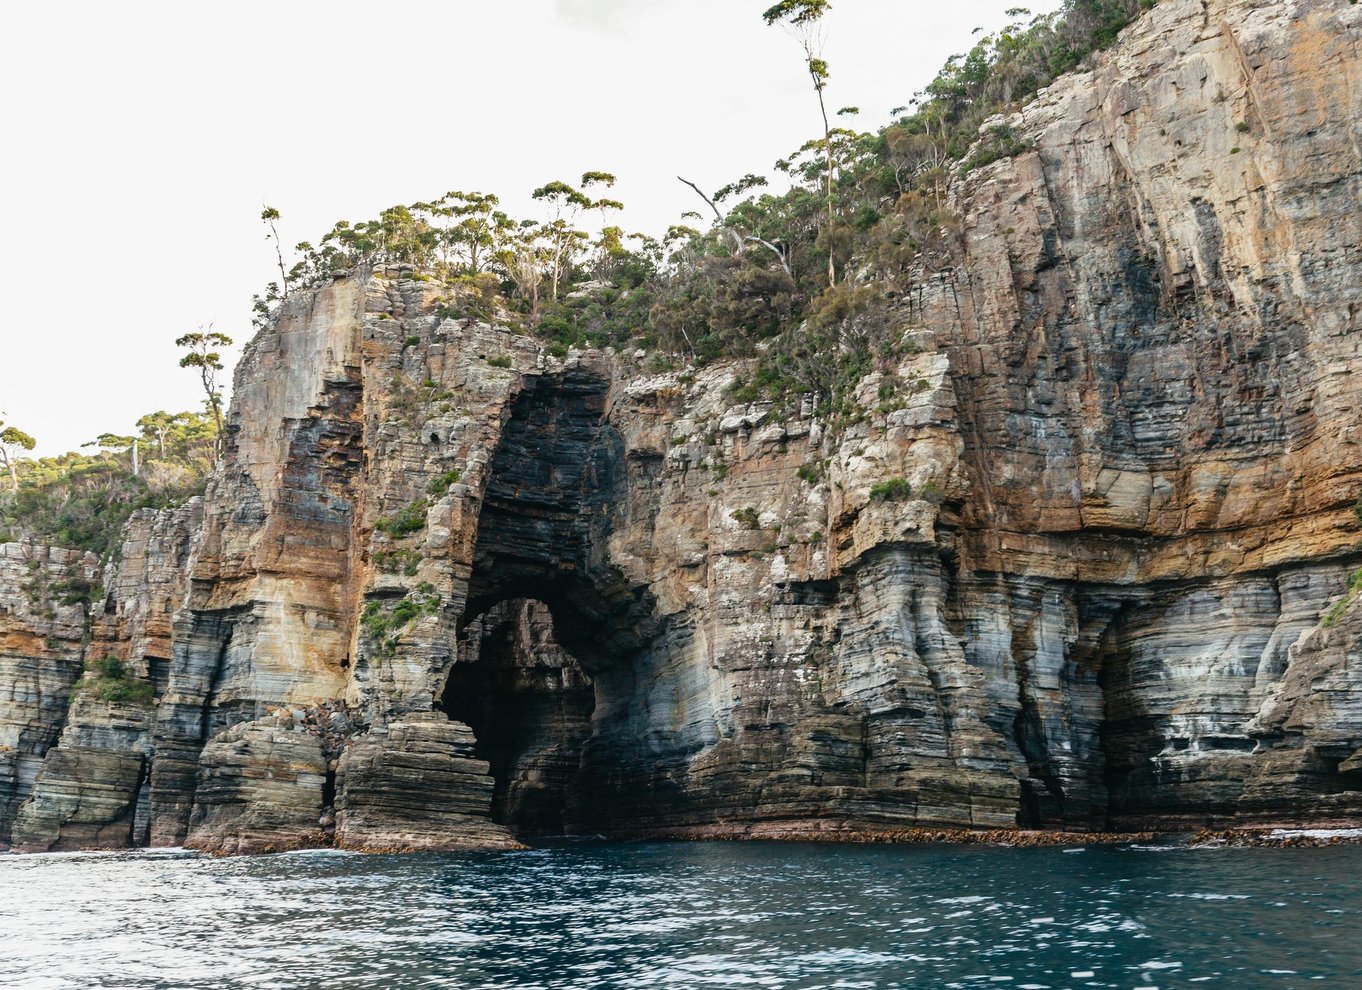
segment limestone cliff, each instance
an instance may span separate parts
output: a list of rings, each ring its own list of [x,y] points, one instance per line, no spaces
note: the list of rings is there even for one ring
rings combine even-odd
[[[509,329],[449,318],[442,287],[400,267],[360,273],[288,299],[238,367],[226,457],[200,507],[136,518],[103,602],[65,605],[35,585],[98,580],[94,559],[14,544],[0,551],[0,838],[26,849],[153,842],[232,852],[331,844],[364,849],[510,846],[532,834],[764,834],[934,826],[1096,828],[1362,817],[1362,607],[1348,598],[1347,577],[1362,565],[1362,533],[1352,510],[1362,487],[1362,7],[1335,0],[1165,0],[1128,29],[1093,71],[1065,76],[1007,123],[1031,147],[959,179],[954,189],[965,232],[960,264],[901,302],[901,364],[860,383],[863,417],[844,427],[730,400],[742,363],[649,374],[634,354],[574,353],[561,360]],[[69,699],[92,652],[117,652],[156,686],[153,709]]]

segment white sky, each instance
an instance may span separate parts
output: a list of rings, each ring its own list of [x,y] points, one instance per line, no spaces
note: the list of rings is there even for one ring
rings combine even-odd
[[[496,192],[513,213],[530,215],[529,190],[555,177],[573,182],[588,168],[616,173],[626,229],[658,233],[700,202],[674,178],[680,173],[710,191],[749,171],[772,175],[771,164],[818,131],[817,106],[794,41],[760,21],[768,0],[451,0],[398,4],[238,0],[210,3],[100,2],[8,4],[0,47],[0,218],[0,255],[9,285],[0,322],[0,412],[39,439],[39,455],[73,449],[104,431],[128,432],[143,412],[198,408],[197,379],[177,366],[175,336],[209,322],[241,343],[251,334],[249,299],[271,276],[272,255],[257,217],[264,202],[281,210],[284,242],[317,241],[336,219],[367,219],[386,206],[433,198],[452,188]],[[826,22],[830,107],[861,106],[860,127],[872,129],[925,85],[949,55],[970,47],[972,28],[998,28],[1016,0],[835,0]],[[1036,13],[1057,8],[1058,0],[1029,4]]]

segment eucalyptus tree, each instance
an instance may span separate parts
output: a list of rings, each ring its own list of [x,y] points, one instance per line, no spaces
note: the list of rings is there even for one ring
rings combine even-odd
[[[36,446],[36,440],[29,434],[18,428],[0,420],[0,463],[9,473],[12,491],[17,492],[19,485],[17,463],[23,452],[32,451]]]
[[[834,178],[833,137],[824,95],[829,75],[828,64],[822,56],[824,38],[822,18],[831,8],[830,0],[781,0],[763,12],[763,19],[768,26],[779,24],[787,30],[800,46],[805,59],[805,64],[816,93],[824,129],[824,145],[826,157],[826,197],[827,221],[830,233],[834,222],[833,182]],[[834,250],[830,248],[828,255],[828,271],[829,285],[835,282]]]
[[[605,195],[592,199],[587,195],[590,204],[589,209],[599,212],[601,225],[595,246],[597,250],[596,271],[598,277],[605,274],[610,261],[626,252],[623,242],[626,235],[622,228],[611,223],[611,214],[623,211],[624,203]],[[602,186],[607,190],[613,187],[618,179],[614,174],[602,171],[588,171],[581,176],[581,184],[584,195],[592,186]]]
[[[552,300],[557,300],[560,286],[566,275],[577,252],[589,237],[573,225],[582,210],[593,208],[593,202],[579,190],[558,179],[534,190],[531,198],[546,204],[549,210],[549,217],[546,222],[537,225],[536,231],[544,246]]]
[[[130,469],[133,476],[140,476],[140,437],[120,435],[107,432],[101,434],[93,441],[80,445],[84,447],[97,447],[116,455],[120,453],[127,454],[130,460]]]
[[[267,231],[266,240],[272,240],[276,251],[277,264],[281,277],[281,298],[287,298],[290,290],[289,277],[282,254],[282,247],[276,224],[281,217],[280,212],[275,208],[266,205],[261,212],[260,219],[266,225]]]
[[[190,367],[198,369],[208,408],[213,416],[215,431],[214,449],[215,459],[220,459],[222,455],[222,396],[217,384],[216,373],[224,369],[219,348],[229,347],[233,342],[229,336],[212,330],[210,325],[206,331],[202,326],[195,332],[187,333],[176,339],[175,344],[186,351],[179,361],[180,367]]]
[[[450,191],[436,203],[453,221],[443,234],[444,247],[456,264],[462,265],[468,275],[476,275],[482,272],[496,251],[500,238],[514,226],[509,217],[499,209],[499,199],[495,195],[475,192]]]
[[[203,459],[212,460],[215,443],[213,422],[209,414],[187,411],[172,414],[164,411],[157,411],[141,416],[135,423],[140,435],[138,439],[148,461],[153,460],[174,463],[193,468]],[[105,437],[100,436],[101,446]]]
[[[500,232],[494,257],[515,286],[517,292],[530,306],[529,323],[537,327],[540,317],[540,286],[547,257],[547,253],[539,224],[532,220],[525,220]]]

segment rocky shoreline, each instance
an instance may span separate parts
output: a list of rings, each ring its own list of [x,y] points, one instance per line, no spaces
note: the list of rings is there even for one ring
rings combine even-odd
[[[1339,827],[1332,824],[1324,827],[1282,827],[1278,828],[1264,827],[1198,830],[1193,836],[1191,842],[1194,846],[1218,846],[1240,848],[1321,848],[1342,845],[1362,844],[1362,826]]]
[[[1159,834],[1154,832],[1084,832],[1023,829],[984,829],[916,827],[908,828],[858,828],[816,821],[796,823],[790,822],[749,825],[723,825],[635,830],[620,838],[627,841],[750,841],[771,842],[911,845],[928,844],[972,845],[1005,845],[1021,848],[1055,846],[1113,844],[1153,841]]]
[[[443,845],[394,842],[390,844],[356,845],[336,840],[330,832],[272,841],[211,846],[188,844],[184,850],[216,857],[254,856],[315,851],[334,851],[362,855],[385,855],[442,852],[515,852],[572,842],[609,844],[659,842],[752,842],[797,844],[995,846],[1018,848],[1113,846],[1150,843],[1182,848],[1329,848],[1344,845],[1362,845],[1362,823],[1330,821],[1310,825],[1292,824],[1168,831],[1080,832],[1060,830],[936,828],[851,828],[840,824],[816,821],[646,829],[610,836],[544,836],[536,843],[499,839]],[[63,851],[103,853],[118,851],[103,846]],[[131,852],[165,851],[151,846],[124,850]],[[0,847],[0,856],[23,852]]]

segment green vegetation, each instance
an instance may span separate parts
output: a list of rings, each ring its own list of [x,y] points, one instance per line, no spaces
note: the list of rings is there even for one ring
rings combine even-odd
[[[408,577],[415,576],[423,559],[421,554],[411,549],[392,549],[377,552],[374,556],[375,565],[382,571],[390,573],[400,573]]]
[[[461,480],[461,470],[453,469],[433,478],[427,485],[427,492],[433,496],[439,497],[447,494],[451,487]]]
[[[92,662],[82,679],[76,686],[77,690],[91,694],[100,701],[141,705],[149,705],[154,701],[155,688],[151,682],[133,677],[125,662],[117,657],[106,657]]]
[[[1348,576],[1345,596],[1332,605],[1321,618],[1320,625],[1325,628],[1331,628],[1335,626],[1344,613],[1362,590],[1362,568]]]
[[[29,434],[12,425],[8,425],[0,418],[0,466],[4,467],[9,475],[11,492],[17,492],[19,486],[18,473],[18,462],[24,452],[31,451],[36,447],[36,440]]]
[[[442,602],[434,586],[428,582],[423,582],[414,589],[396,601],[369,601],[361,614],[361,629],[373,644],[377,655],[392,655],[402,632],[408,624],[424,615],[437,613]]]
[[[760,528],[758,509],[752,506],[749,506],[732,511],[731,517],[745,529],[755,530]]]
[[[216,425],[207,414],[187,412],[172,414],[160,411],[139,418],[135,435],[124,436],[106,433],[86,446],[100,449],[95,453],[75,452],[56,457],[19,461],[16,466],[17,489],[0,497],[0,542],[23,539],[94,553],[104,558],[112,549],[126,519],[139,508],[171,508],[202,492],[216,457]]]
[[[911,498],[912,493],[910,484],[904,478],[893,478],[876,484],[871,487],[869,494],[870,499],[876,501],[902,501]]]
[[[375,525],[376,529],[394,539],[399,539],[425,528],[426,524],[426,514],[429,508],[428,500],[420,499],[404,507],[394,514],[380,519]]]
[[[222,394],[216,383],[216,372],[224,369],[218,348],[229,347],[234,341],[227,335],[200,327],[199,331],[183,335],[175,341],[176,346],[185,349],[186,353],[180,359],[179,366],[197,368],[205,394],[205,405],[214,419],[215,455],[218,460],[222,455],[221,439],[222,433]]]
[[[58,597],[61,604],[66,605],[79,604],[89,606],[103,597],[104,591],[102,586],[77,575],[71,574],[64,580],[52,583],[48,589],[49,593]]]

